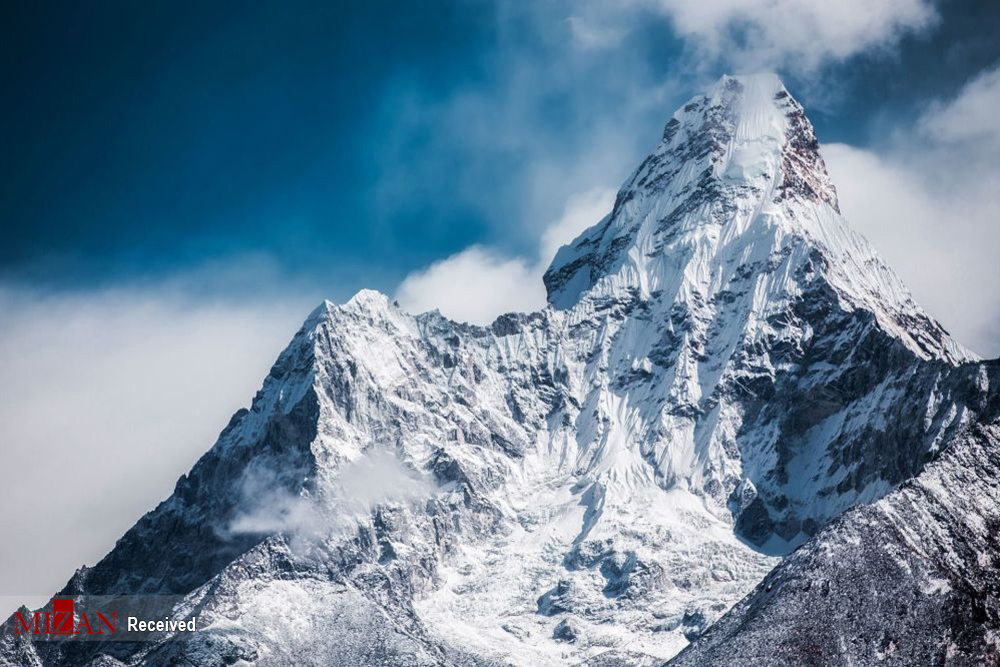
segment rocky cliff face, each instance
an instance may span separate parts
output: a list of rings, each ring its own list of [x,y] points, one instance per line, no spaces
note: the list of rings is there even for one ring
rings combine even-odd
[[[672,657],[757,585],[778,561],[851,507],[880,499],[964,438],[989,405],[992,376],[916,305],[897,277],[842,217],[804,110],[773,76],[724,77],[709,94],[691,100],[667,123],[662,141],[621,189],[612,213],[559,252],[545,276],[551,306],[534,314],[507,314],[486,328],[452,322],[435,313],[407,315],[378,293],[363,291],[344,305],[317,308],[276,363],[249,410],[239,412],[170,498],[139,521],[101,562],[74,575],[63,595],[167,593],[185,596],[166,611],[180,618],[197,613],[202,631],[192,640],[126,645],[0,641],[0,664],[304,664],[649,664]]]

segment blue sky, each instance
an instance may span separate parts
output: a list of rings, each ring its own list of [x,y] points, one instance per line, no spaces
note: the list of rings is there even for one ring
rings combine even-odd
[[[621,181],[653,143],[672,109],[723,72],[756,67],[759,59],[698,50],[695,38],[674,28],[675,15],[653,3],[627,2],[614,9],[600,3],[499,3],[465,0],[420,6],[409,3],[100,3],[67,9],[13,2],[4,9],[3,67],[5,87],[2,205],[5,242],[0,247],[0,278],[62,289],[144,280],[221,261],[253,257],[339,301],[365,285],[390,292],[407,273],[476,243],[530,256],[542,231],[574,192]],[[822,142],[879,148],[889,128],[905,127],[932,100],[953,95],[965,81],[1000,58],[1000,13],[991,3],[953,0],[931,7],[930,19],[914,19],[873,39],[867,47],[828,56],[802,70],[802,54],[779,54],[762,62],[782,73],[792,91],[808,105]],[[734,42],[755,40],[754,31],[733,23]],[[596,47],[578,36],[589,30]]]
[[[247,405],[277,354],[321,297],[343,302],[361,288],[379,288],[414,312],[436,307],[454,318],[485,323],[501,312],[542,306],[541,273],[556,247],[604,215],[618,186],[653,146],[674,109],[727,72],[778,71],[813,120],[845,214],[879,249],[927,309],[962,341],[987,357],[1000,353],[1000,65],[1000,6],[992,0],[599,0],[404,3],[108,2],[78,4],[6,3],[0,9],[3,149],[0,153],[0,366],[5,389],[0,395],[0,507],[16,507],[30,494],[36,521],[12,512],[0,514],[0,607],[47,599],[81,563],[93,564],[136,519],[168,495],[177,477],[208,449],[235,409]]]

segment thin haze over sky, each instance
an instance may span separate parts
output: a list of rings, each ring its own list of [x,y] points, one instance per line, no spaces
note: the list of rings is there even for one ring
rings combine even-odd
[[[0,252],[0,361],[5,390],[0,396],[0,506],[13,507],[30,495],[34,521],[11,511],[0,516],[0,593],[6,606],[53,593],[83,563],[93,564],[139,516],[169,494],[174,482],[211,444],[234,410],[247,404],[278,352],[322,297],[342,302],[364,286],[383,290],[416,312],[436,307],[454,318],[486,323],[502,311],[537,308],[545,302],[540,276],[556,248],[607,212],[617,187],[654,145],[671,111],[726,72],[777,71],[812,118],[847,218],[873,241],[927,309],[961,341],[986,357],[1000,354],[1000,57],[1000,9],[989,0],[724,0],[708,3],[661,0],[515,2],[462,0],[420,6],[410,3],[106,2],[87,7],[8,2],[0,11],[6,145],[0,156],[3,237]]]

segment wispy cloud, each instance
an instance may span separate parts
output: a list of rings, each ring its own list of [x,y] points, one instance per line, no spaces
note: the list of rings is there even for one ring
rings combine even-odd
[[[288,493],[277,482],[277,477],[268,471],[253,468],[242,481],[242,506],[234,518],[224,529],[224,533],[235,534],[247,533],[260,534],[282,533],[286,535],[295,549],[305,549],[345,530],[352,530],[357,522],[367,520],[373,510],[384,504],[408,504],[429,498],[438,488],[429,477],[405,466],[391,451],[374,447],[358,459],[347,463],[313,495]]]
[[[416,211],[463,213],[450,220],[454,234],[500,251],[500,257],[534,254],[541,231],[558,216],[569,197],[598,188],[616,188],[657,141],[668,116],[692,89],[684,71],[666,73],[648,54],[658,37],[630,41],[627,48],[611,48],[629,24],[592,21],[584,4],[498,2],[495,38],[481,75],[444,90],[413,78],[401,77],[388,87],[380,118],[388,130],[372,148],[379,182],[372,192],[372,205],[382,216],[409,215]]]

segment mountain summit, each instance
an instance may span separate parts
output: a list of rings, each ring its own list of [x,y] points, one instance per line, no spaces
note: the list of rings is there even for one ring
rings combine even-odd
[[[643,294],[665,289],[685,299],[689,292],[715,292],[731,281],[733,272],[778,249],[789,253],[783,284],[768,286],[783,291],[794,289],[795,271],[807,270],[814,250],[824,259],[826,279],[846,298],[880,318],[880,323],[922,356],[960,361],[975,357],[959,346],[915,304],[900,280],[861,236],[852,231],[840,214],[835,188],[829,179],[813,129],[801,106],[772,73],[740,77],[724,76],[707,95],[696,97],[677,111],[666,125],[661,142],[619,191],[612,213],[559,252],[544,277],[550,303],[557,308],[569,308],[587,294],[595,296],[633,287]]]
[[[612,214],[561,251],[544,277],[551,304],[561,308],[572,304],[598,281],[626,264],[643,275],[650,262],[641,262],[640,249],[650,258],[661,257],[673,238],[712,221],[729,228],[729,237],[745,233],[757,210],[730,210],[721,205],[749,201],[777,205],[792,197],[813,203],[826,203],[839,213],[835,189],[830,185],[813,131],[800,105],[792,99],[776,76],[765,74],[745,77],[723,77],[709,94],[695,98],[675,113],[665,127],[662,141],[621,189]]]
[[[311,315],[272,369],[249,409],[240,411],[166,501],[140,520],[101,562],[76,574],[61,595],[152,593],[185,596],[164,613],[182,618],[198,607],[200,633],[194,639],[98,650],[79,642],[40,644],[3,638],[0,661],[34,660],[46,665],[199,663],[464,665],[649,664],[672,657],[761,582],[774,565],[852,507],[878,500],[923,470],[992,408],[995,375],[919,308],[895,274],[839,214],[837,199],[805,112],[773,75],[722,78],[711,91],[688,102],[667,122],[661,142],[622,187],[611,213],[559,252],[544,277],[550,305],[539,313],[503,315],[487,328],[452,322],[435,313],[405,314],[377,292],[363,291],[341,307],[326,302]]]

